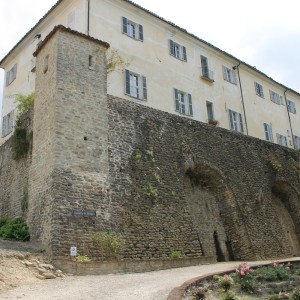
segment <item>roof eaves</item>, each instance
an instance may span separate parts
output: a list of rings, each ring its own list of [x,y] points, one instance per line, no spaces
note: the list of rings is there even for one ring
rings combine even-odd
[[[102,46],[107,49],[111,46],[106,42],[102,41],[87,35],[71,29],[66,27],[62,25],[58,25],[54,27],[54,28],[46,37],[39,46],[37,50],[33,53],[33,56],[36,57],[41,50],[47,43],[51,38],[57,31],[67,32],[75,35],[89,40],[97,43],[102,45]]]

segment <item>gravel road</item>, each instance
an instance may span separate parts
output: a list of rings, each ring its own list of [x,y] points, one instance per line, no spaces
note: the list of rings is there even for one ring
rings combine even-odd
[[[143,273],[133,274],[104,275],[102,276],[68,276],[65,278],[46,281],[42,281],[31,284],[24,285],[0,295],[0,299],[49,300],[47,299],[80,300],[94,299],[101,300],[161,300],[166,299],[170,291],[184,282],[189,279],[212,272],[225,270],[237,266],[237,262],[233,263],[223,263],[208,265],[204,265]]]

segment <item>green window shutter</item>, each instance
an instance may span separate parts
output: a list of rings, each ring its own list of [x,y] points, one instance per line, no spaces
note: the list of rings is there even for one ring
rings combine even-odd
[[[129,70],[125,70],[125,93],[130,95],[130,74]]]
[[[169,40],[169,50],[171,55],[175,56],[174,49],[174,42],[171,40]]]
[[[243,123],[242,115],[239,113],[238,116],[239,114],[240,128],[241,132],[244,132]]]
[[[234,130],[233,118],[232,114],[232,110],[229,109],[230,126],[232,130],[233,128]]]
[[[147,88],[146,77],[144,76],[142,76],[142,80],[143,94],[143,99],[146,100],[147,100]]]
[[[180,108],[178,96],[178,90],[176,89],[174,89],[175,97],[175,107],[176,111],[179,111]]]
[[[222,66],[223,74],[223,78],[224,80],[228,80],[227,75],[226,67],[224,66]]]
[[[4,116],[2,120],[2,137],[5,137],[6,133],[6,116]]]
[[[189,115],[191,115],[192,117],[193,113],[192,100],[192,98],[191,94],[188,94],[188,99],[189,111]]]
[[[141,25],[139,25],[139,40],[143,41],[143,26]]]
[[[127,18],[123,17],[122,18],[122,29],[123,27],[122,32],[127,34]]]
[[[235,84],[237,84],[236,72],[233,70],[231,70],[233,82]]]
[[[182,46],[183,54],[183,60],[186,61],[187,61],[187,54],[186,47]]]

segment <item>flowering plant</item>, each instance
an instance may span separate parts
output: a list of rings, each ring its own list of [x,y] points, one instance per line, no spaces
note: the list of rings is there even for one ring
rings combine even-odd
[[[225,291],[228,291],[233,284],[234,282],[233,278],[229,275],[225,274],[222,278],[221,276],[219,280],[219,284],[223,289],[224,287]]]
[[[247,262],[244,262],[240,264],[236,270],[236,272],[240,281],[241,287],[241,289],[252,294],[255,290],[255,279],[252,274],[254,271],[255,270],[251,269]]]

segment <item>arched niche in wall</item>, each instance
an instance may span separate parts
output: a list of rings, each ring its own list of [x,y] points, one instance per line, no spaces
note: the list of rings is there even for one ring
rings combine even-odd
[[[275,209],[276,214],[283,231],[284,237],[283,237],[288,243],[287,247],[289,252],[287,255],[300,256],[300,196],[298,192],[291,186],[287,183],[283,181],[278,181],[273,185],[272,190],[272,202]]]
[[[251,247],[251,243],[248,238],[246,225],[244,224],[234,195],[232,191],[228,186],[224,177],[220,172],[206,165],[197,165],[188,169],[185,174],[184,185],[186,199],[189,212],[194,227],[197,232],[204,256],[216,256],[218,261],[238,260],[249,259],[252,251]]]

